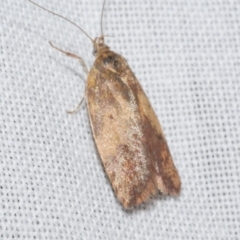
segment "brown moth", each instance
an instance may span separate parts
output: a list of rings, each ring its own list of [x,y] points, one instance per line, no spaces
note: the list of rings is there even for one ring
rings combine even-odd
[[[114,52],[105,44],[103,35],[93,40],[79,27],[93,42],[93,53],[95,57],[94,63],[88,74],[86,86],[85,94],[91,126],[96,145],[104,167],[117,197],[125,208],[130,208],[138,205],[144,202],[152,195],[156,194],[159,189],[161,193],[175,196],[179,194],[181,185],[179,174],[175,166],[160,124],[152,107],[139,82],[132,71],[127,62],[122,56]],[[51,45],[69,56],[79,59],[85,69],[85,64],[81,58],[73,54],[61,50]],[[104,2],[102,12],[103,12],[105,1]]]

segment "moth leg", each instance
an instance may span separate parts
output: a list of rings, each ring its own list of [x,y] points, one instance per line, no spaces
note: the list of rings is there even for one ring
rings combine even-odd
[[[49,43],[51,46],[52,47],[57,50],[63,53],[68,56],[73,58],[78,59],[82,67],[85,74],[88,75],[88,71],[89,72],[87,67],[84,61],[81,57],[69,52],[67,52],[55,46],[50,42]]]
[[[84,72],[86,73],[84,74],[88,74],[88,70],[86,65],[82,58],[81,57],[69,52],[67,52],[55,46],[50,42],[49,42],[51,46],[52,47],[57,50],[65,54],[70,57],[77,59],[78,59],[82,67]],[[67,110],[68,115],[69,114],[73,114],[76,113],[81,106],[84,100],[84,98],[83,96],[79,103],[75,108],[76,109],[71,110]]]
[[[79,103],[75,108],[75,109],[68,111],[69,110],[65,111],[69,114],[73,114],[77,112],[81,106],[85,98],[83,96],[81,100]]]

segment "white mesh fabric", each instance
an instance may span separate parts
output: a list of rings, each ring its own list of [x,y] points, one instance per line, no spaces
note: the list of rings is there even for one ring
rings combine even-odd
[[[159,195],[136,209],[125,211],[115,197],[102,166],[93,141],[85,103],[77,114],[69,115],[64,111],[75,107],[83,95],[86,78],[78,62],[52,49],[48,44],[49,40],[61,48],[82,56],[90,68],[93,61],[91,42],[77,29],[65,21],[43,11],[27,1],[2,0],[0,11],[0,58],[0,239],[178,239],[240,239],[240,182],[239,178],[240,164],[240,23],[240,1],[179,1],[142,1],[107,1],[104,13],[104,33],[113,37],[106,37],[106,42],[111,48],[125,57],[145,90],[161,122],[182,181],[182,191],[180,197],[176,199]],[[100,36],[100,16],[102,1],[86,0],[57,1],[37,0],[38,3],[68,18],[82,26],[91,37]]]

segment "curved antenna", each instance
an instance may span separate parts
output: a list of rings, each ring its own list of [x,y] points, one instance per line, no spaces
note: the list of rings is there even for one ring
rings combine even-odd
[[[67,21],[68,22],[69,22],[75,26],[79,29],[93,42],[95,41],[82,29],[82,28],[75,23],[68,19],[60,15],[49,10],[45,8],[30,0],[28,0],[28,1],[42,9],[48,12],[61,18]]]
[[[103,38],[103,23],[102,25],[103,19],[103,13],[106,0],[104,0],[103,7],[102,5],[101,18],[101,35]]]

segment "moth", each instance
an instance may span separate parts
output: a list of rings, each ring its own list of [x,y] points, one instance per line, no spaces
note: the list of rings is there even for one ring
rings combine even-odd
[[[113,190],[124,208],[131,208],[145,202],[151,195],[155,195],[159,191],[163,194],[168,194],[174,196],[178,195],[180,191],[181,185],[180,177],[175,166],[162,129],[157,117],[149,101],[140,84],[125,59],[119,54],[110,50],[110,48],[105,44],[103,30],[100,37],[93,39],[87,35],[85,31],[73,22],[34,3],[36,5],[72,23],[80,29],[93,43],[93,55],[96,57],[92,67],[89,72],[82,58],[74,54],[62,50],[49,43],[53,47],[71,57],[78,59],[88,75],[85,92],[85,96],[93,135],[102,163],[112,185]],[[102,19],[105,2],[104,0],[101,16],[101,31],[102,29]],[[73,112],[81,106],[82,100],[78,106]]]

